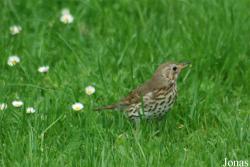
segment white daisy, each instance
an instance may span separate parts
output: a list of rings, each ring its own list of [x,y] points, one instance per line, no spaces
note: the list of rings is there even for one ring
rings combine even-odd
[[[38,71],[41,73],[47,73],[49,70],[49,66],[42,66],[38,68]]]
[[[84,107],[84,105],[83,104],[78,102],[78,103],[73,104],[72,107],[73,110],[78,111],[82,110]]]
[[[9,56],[7,64],[10,66],[14,66],[19,63],[20,63],[20,58],[16,55],[12,55],[14,56]]]
[[[29,107],[26,109],[26,113],[30,114],[31,113],[35,113],[36,111],[33,107]]]
[[[95,87],[91,86],[87,86],[85,89],[85,93],[88,95],[91,95],[95,93]]]
[[[23,102],[19,100],[14,100],[12,103],[13,106],[18,108],[19,107],[23,106]]]
[[[17,25],[14,25],[10,27],[10,31],[11,35],[15,35],[20,33],[22,30],[21,26]]]
[[[62,14],[60,18],[60,21],[65,24],[69,24],[73,22],[74,21],[74,17],[68,12],[66,12]]]
[[[0,103],[0,110],[2,111],[6,109],[7,109],[7,104],[5,103]]]

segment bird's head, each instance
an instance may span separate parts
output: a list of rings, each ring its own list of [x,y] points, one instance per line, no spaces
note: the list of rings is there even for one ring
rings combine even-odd
[[[155,78],[156,77],[164,81],[170,82],[172,83],[176,82],[176,81],[178,77],[178,76],[182,70],[190,65],[192,63],[188,63],[184,62],[186,63],[165,63],[161,65],[160,65],[155,74]]]

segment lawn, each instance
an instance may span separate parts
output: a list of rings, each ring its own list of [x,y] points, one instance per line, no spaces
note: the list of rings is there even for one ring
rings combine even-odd
[[[145,166],[152,167],[160,166],[173,167],[184,166],[190,167],[223,166],[225,158],[236,161],[247,161],[250,165],[250,27],[250,0],[100,0],[1,0],[0,20],[0,102],[8,105],[7,109],[0,110],[0,166],[6,167],[19,166],[89,166],[116,167]],[[94,108],[112,103],[127,95],[130,91],[151,77],[158,65],[168,61],[174,61],[179,62],[188,61],[192,62],[192,67],[182,72],[178,80],[178,96],[177,101],[172,109],[162,121],[143,121],[138,129],[120,112],[112,111],[94,112]],[[69,25],[60,21],[61,12],[63,8],[68,8],[74,19]],[[7,62],[10,55],[18,55],[21,61],[12,67]],[[22,29],[20,33],[12,36],[9,29],[14,25],[20,25]],[[81,102],[85,107],[80,111],[73,111],[72,106],[75,102]],[[87,95],[84,88],[90,85],[94,86],[96,91],[93,95]],[[20,100],[24,102],[23,106],[19,108],[12,106],[12,100]],[[46,74],[38,72],[39,66],[49,66],[49,70]],[[37,111],[33,113],[26,113],[26,107],[32,107]]]

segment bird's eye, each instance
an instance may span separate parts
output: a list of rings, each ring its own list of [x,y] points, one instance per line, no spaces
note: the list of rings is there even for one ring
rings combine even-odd
[[[177,67],[175,65],[173,68],[173,71],[176,71],[177,69]]]

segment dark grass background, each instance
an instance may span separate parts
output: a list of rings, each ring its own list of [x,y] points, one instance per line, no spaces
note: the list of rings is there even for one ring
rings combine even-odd
[[[0,43],[0,102],[7,102],[9,106],[7,110],[0,112],[0,166],[157,166],[222,166],[225,158],[236,160],[249,160],[250,140],[249,132],[250,92],[250,0],[158,0],[80,0],[76,1],[44,0],[1,0]],[[132,125],[121,113],[108,111],[101,113],[93,112],[93,108],[99,106],[111,103],[126,95],[129,91],[150,78],[157,66],[169,60],[180,62],[185,61],[192,61],[193,67],[183,72],[178,81],[179,93],[177,103],[165,119],[160,122],[143,122],[139,130],[135,130]],[[11,101],[17,98],[23,99],[26,106],[34,106],[38,111],[32,115],[25,114],[25,108],[17,109],[11,107]],[[59,21],[61,9],[69,8],[75,21],[67,26]],[[20,55],[21,63],[14,67],[8,67],[7,62],[8,57],[12,54]],[[14,24],[18,24],[22,26],[23,31],[16,36],[10,36],[9,27]],[[72,112],[71,105],[77,101],[84,103],[85,108],[83,113]],[[84,88],[89,85],[96,86],[96,93],[89,98],[84,92]],[[43,75],[37,72],[38,67],[46,64],[50,66],[49,74]],[[177,128],[182,124],[184,128]]]

